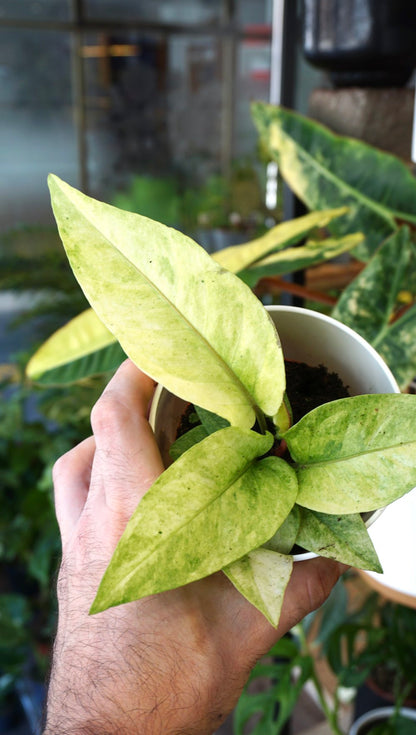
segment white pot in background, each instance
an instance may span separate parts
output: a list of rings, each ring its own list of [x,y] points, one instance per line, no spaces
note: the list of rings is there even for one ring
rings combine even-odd
[[[367,728],[371,725],[381,724],[382,723],[389,719],[396,709],[392,706],[383,707],[368,711],[358,718],[352,725],[349,731],[349,735],[363,735],[367,732]],[[407,719],[412,720],[416,720],[416,710],[408,708],[401,708],[400,711],[401,715]]]

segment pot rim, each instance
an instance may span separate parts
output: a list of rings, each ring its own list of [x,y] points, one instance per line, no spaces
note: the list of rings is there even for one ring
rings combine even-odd
[[[349,731],[349,735],[359,735],[361,726],[362,726],[381,719],[388,719],[395,711],[395,707],[392,705],[390,706],[381,707],[370,710],[362,715],[356,720],[353,722]],[[406,718],[412,720],[416,720],[416,710],[406,707],[400,707],[399,712]]]
[[[391,384],[392,392],[401,393],[400,389],[394,376],[387,364],[371,344],[357,332],[342,322],[326,314],[303,307],[279,304],[281,305],[269,305],[264,308],[269,312],[277,312],[302,313],[332,325],[336,327],[339,331],[343,332],[351,337],[367,351],[377,363],[388,378]]]

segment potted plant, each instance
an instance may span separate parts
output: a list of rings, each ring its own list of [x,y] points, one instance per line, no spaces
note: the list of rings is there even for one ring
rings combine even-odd
[[[412,709],[403,707],[398,710],[394,707],[390,706],[388,707],[383,707],[372,710],[358,718],[350,728],[349,735],[411,735],[416,732],[416,712]]]
[[[416,464],[413,459],[416,430],[416,397],[396,394],[354,396],[322,405],[291,426],[290,408],[286,399],[284,358],[278,334],[264,307],[241,280],[214,261],[204,250],[183,234],[147,219],[92,200],[53,176],[50,181],[54,211],[71,266],[99,319],[136,364],[179,397],[199,408],[208,436],[189,447],[158,479],[136,509],[106,571],[91,612],[187,583],[222,569],[236,586],[276,626],[293,563],[291,548],[299,540],[307,551],[318,552],[357,566],[380,568],[360,513],[383,507],[408,491],[416,484]],[[290,456],[280,457],[283,441]]]
[[[300,693],[307,682],[311,686],[332,732],[341,735],[346,730],[341,725],[343,712],[342,703],[354,701],[350,735],[414,735],[416,714],[415,705],[416,681],[414,662],[414,646],[416,631],[416,610],[386,600],[374,593],[351,608],[351,601],[356,596],[355,573],[350,571],[336,585],[328,599],[318,611],[312,613],[274,646],[268,655],[253,668],[250,680],[239,700],[234,716],[235,735],[243,735],[254,714],[260,717],[257,726],[251,731],[251,735],[261,734],[268,727],[276,735],[282,732],[295,707]],[[329,695],[323,683],[321,663],[323,659],[335,678],[336,686]],[[265,681],[269,683],[260,690],[255,681]],[[385,728],[372,731],[369,727],[381,727]],[[413,722],[403,722],[404,718]]]
[[[371,594],[360,607],[347,614],[343,613],[340,622],[330,630],[324,641],[324,649],[328,663],[336,676],[339,686],[358,688],[355,710],[356,718],[351,727],[350,735],[363,735],[367,733],[385,735],[416,732],[416,711],[413,707],[416,702],[416,677],[414,663],[414,646],[416,642],[416,611],[406,606],[386,600],[376,594]]]

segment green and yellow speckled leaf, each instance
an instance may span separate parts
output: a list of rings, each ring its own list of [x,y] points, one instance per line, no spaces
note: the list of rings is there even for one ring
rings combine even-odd
[[[345,288],[331,315],[353,329],[370,342],[386,361],[396,378],[401,389],[405,389],[416,374],[416,307],[412,307],[392,323],[392,317],[397,306],[399,294],[407,287],[409,272],[413,272],[416,259],[416,245],[412,242],[408,227],[402,227],[399,231],[387,239],[377,250],[361,273]]]
[[[382,569],[372,542],[360,514],[337,515],[322,513],[304,508],[300,508],[300,526],[296,540],[298,545],[321,556],[337,560],[354,567],[382,573]]]
[[[159,477],[140,502],[129,522],[103,578],[92,608],[94,612],[197,580],[218,570],[245,555],[265,542],[271,536],[295,502],[297,486],[295,473],[281,460],[275,458],[257,459],[268,451],[273,441],[271,434],[263,435],[233,427],[228,427],[212,434],[186,452]]]
[[[28,362],[26,369],[26,373],[29,379],[46,384],[64,384],[71,383],[89,376],[104,372],[109,372],[116,369],[125,358],[125,354],[111,333],[98,318],[92,309],[88,309],[80,314],[54,333],[35,353]]]
[[[264,548],[260,548],[252,551],[247,555],[224,568],[223,571],[234,585],[255,607],[261,611],[266,618],[274,627],[278,626],[285,591],[293,569],[293,557]]]
[[[416,223],[416,181],[410,171],[401,160],[360,141],[336,135],[322,125],[297,113],[258,101],[252,105],[253,119],[260,133],[262,141],[272,158],[278,162],[280,173],[297,196],[311,209],[317,209],[347,206],[349,211],[344,217],[332,221],[328,226],[333,235],[340,236],[354,232],[362,232],[366,239],[355,251],[358,257],[367,260],[383,240],[398,228],[397,220]]]
[[[404,391],[416,375],[416,303],[411,308],[406,311],[397,321],[392,324],[377,343],[376,349],[384,359],[394,374],[400,388]]]
[[[300,526],[300,508],[296,503],[282,525],[277,530],[275,534],[263,545],[264,548],[278,552],[286,555],[291,552],[296,540]]]
[[[353,249],[365,239],[361,233],[356,233],[340,238],[329,238],[322,240],[309,240],[303,245],[287,249],[271,255],[257,262],[250,268],[239,273],[240,278],[251,287],[254,287],[260,278],[268,276],[284,275],[325,262]]]
[[[55,176],[49,176],[55,218],[72,268],[94,310],[110,332],[116,337],[126,354],[143,370],[176,394],[227,419],[231,424],[251,428],[260,411],[274,416],[282,400],[285,382],[282,352],[276,331],[263,306],[240,279],[222,268],[196,243],[179,232],[141,216],[120,210],[87,197]]]
[[[416,484],[416,396],[396,394],[357,396],[328,403],[314,409],[283,435],[294,461],[299,485],[297,504],[318,511],[331,514],[349,514],[375,510],[392,502],[412,489]]]
[[[273,252],[279,251],[297,242],[309,234],[312,229],[325,226],[334,219],[346,214],[347,210],[344,206],[340,208],[310,213],[298,218],[280,223],[272,228],[263,235],[249,242],[225,248],[213,254],[213,259],[225,268],[234,273],[240,272]]]

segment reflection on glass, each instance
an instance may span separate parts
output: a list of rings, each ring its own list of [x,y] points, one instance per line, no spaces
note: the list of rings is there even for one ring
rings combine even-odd
[[[83,46],[87,85],[86,92],[89,132],[89,149],[100,136],[106,139],[105,154],[109,168],[106,172],[106,181],[114,187],[134,173],[162,176],[177,175],[202,179],[220,166],[222,103],[222,85],[221,44],[218,38],[209,36],[161,35],[130,32],[126,34],[97,35],[89,34]],[[97,167],[90,161],[91,172]],[[100,188],[100,181],[96,180],[94,186]]]
[[[0,35],[0,105],[2,112],[0,116],[0,147],[1,153],[0,200],[2,205],[0,211],[0,230],[18,223],[51,222],[50,208],[47,195],[46,176],[51,170],[76,183],[77,179],[77,165],[72,113],[69,39],[65,34],[36,31],[1,30]]]
[[[221,16],[223,4],[222,0],[173,0],[133,0],[85,0],[86,15],[90,18],[136,20],[151,22],[181,24],[217,23]]]
[[[0,0],[0,21],[3,19],[41,21],[49,20],[68,20],[70,16],[70,9],[69,0]]]
[[[258,39],[244,39],[238,44],[235,86],[235,155],[239,156],[249,153],[253,150],[254,139],[253,135],[254,131],[250,115],[250,103],[257,100],[268,101],[270,86],[270,68],[271,46],[270,41]]]

